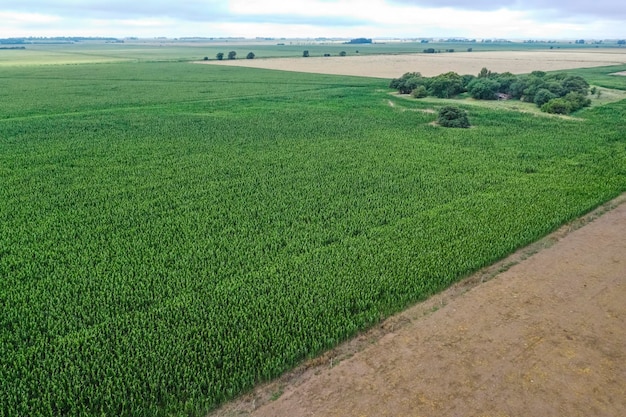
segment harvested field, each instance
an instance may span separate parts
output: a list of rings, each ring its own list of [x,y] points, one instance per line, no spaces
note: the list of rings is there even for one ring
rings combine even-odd
[[[526,73],[536,70],[548,71],[622,64],[626,63],[626,50],[595,49],[597,50],[557,51],[513,51],[444,53],[430,54],[382,55],[334,57],[325,57],[257,59],[250,60],[246,59],[215,61],[203,61],[199,63],[218,65],[227,65],[315,73],[391,78],[398,77],[404,73],[416,71],[425,76],[433,76],[450,71],[454,71],[460,74],[476,74],[484,67],[496,72]]]

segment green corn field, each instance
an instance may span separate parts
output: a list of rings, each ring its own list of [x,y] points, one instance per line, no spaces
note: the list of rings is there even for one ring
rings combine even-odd
[[[387,80],[147,61],[97,64],[0,67],[0,417],[75,416],[204,416],[209,410],[379,322],[383,318],[421,300],[626,191],[626,100],[586,109],[568,119],[467,105],[472,129],[444,129],[430,124],[437,116],[425,110],[441,105],[391,96]],[[626,77],[620,85],[607,74],[594,69],[592,82],[626,90]]]

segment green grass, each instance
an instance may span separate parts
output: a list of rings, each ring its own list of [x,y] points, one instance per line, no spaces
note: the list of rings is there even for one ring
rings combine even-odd
[[[390,314],[423,299],[477,269],[491,263],[626,190],[626,139],[623,134],[626,100],[581,111],[575,121],[466,105],[473,129],[444,129],[429,125],[437,116],[421,111],[434,104],[404,100],[401,108],[390,106],[386,80],[290,73],[173,63],[131,63],[1,68],[0,77],[0,313],[0,416],[145,416],[198,415],[353,335]]]
[[[592,68],[584,68],[567,70],[568,73],[585,77],[591,85],[594,85],[610,89],[622,90],[626,90],[626,77],[610,74],[626,71],[626,65],[615,65],[615,66]]]

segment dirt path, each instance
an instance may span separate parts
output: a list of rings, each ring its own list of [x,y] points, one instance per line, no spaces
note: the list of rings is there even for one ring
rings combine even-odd
[[[536,244],[454,286],[446,292],[389,319],[365,334],[215,412],[213,416],[439,416],[608,416],[626,416],[626,203],[626,195],[608,205],[616,208],[595,219],[607,206],[573,224],[568,225]]]

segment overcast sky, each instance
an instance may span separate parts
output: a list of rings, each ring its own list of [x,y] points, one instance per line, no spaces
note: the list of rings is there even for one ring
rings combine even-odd
[[[349,37],[387,38],[436,37],[501,38],[516,39],[626,39],[626,0],[335,0],[98,0],[13,0],[0,3],[0,37],[44,36],[181,37],[197,36],[204,37]]]

